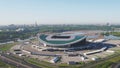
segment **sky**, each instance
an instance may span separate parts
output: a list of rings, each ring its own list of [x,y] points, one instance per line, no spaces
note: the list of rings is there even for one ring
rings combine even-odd
[[[112,24],[119,24],[120,22],[120,0],[0,0],[0,25],[17,24],[35,24],[33,23],[37,22],[37,24],[103,24],[108,22]]]

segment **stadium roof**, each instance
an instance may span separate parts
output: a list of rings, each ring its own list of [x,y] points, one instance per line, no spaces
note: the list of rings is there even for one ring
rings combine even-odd
[[[39,36],[39,40],[42,42],[47,44],[48,45],[55,46],[59,46],[64,45],[62,46],[72,44],[82,40],[86,38],[86,36],[82,36],[78,35],[74,36],[74,38],[69,40],[51,40],[45,39],[49,36],[48,35],[42,34]]]

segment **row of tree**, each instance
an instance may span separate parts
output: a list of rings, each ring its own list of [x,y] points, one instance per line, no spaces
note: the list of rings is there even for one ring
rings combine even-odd
[[[0,42],[10,41],[11,40],[15,40],[19,38],[20,39],[24,39],[28,38],[32,36],[35,36],[37,33],[42,32],[40,33],[45,32],[62,32],[66,31],[79,30],[107,30],[105,31],[110,30],[111,30],[111,29],[113,26],[109,26],[103,25],[105,26],[93,25],[39,25],[34,27],[32,26],[27,26],[29,25],[25,26],[18,26],[13,25],[9,26],[5,27],[7,26],[5,26],[1,28],[0,29],[4,30],[1,32],[0,33]],[[14,31],[19,28],[23,28],[25,30],[21,31]],[[8,29],[10,30],[8,31],[3,31],[7,29]],[[115,27],[120,27],[120,26],[114,26]]]

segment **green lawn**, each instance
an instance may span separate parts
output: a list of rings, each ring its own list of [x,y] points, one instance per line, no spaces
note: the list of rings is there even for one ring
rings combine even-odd
[[[62,68],[62,67],[66,67],[70,66],[66,63],[62,63],[58,65],[58,66]]]
[[[50,63],[45,61],[40,61],[36,59],[32,58],[27,58],[26,60],[27,62],[35,65],[39,67],[46,68],[81,68],[79,67],[85,63],[81,62],[76,65],[68,65],[67,63],[55,64]]]
[[[120,62],[120,56],[117,56],[108,60],[106,60],[103,62],[99,64],[98,64],[92,68],[110,68],[110,67],[113,63]]]
[[[120,38],[120,32],[111,32],[112,35],[119,36]]]
[[[0,50],[3,51],[7,51],[8,50],[16,44],[18,43],[9,43],[11,44],[6,44],[0,45]]]
[[[57,66],[52,64],[48,62],[43,61],[39,61],[36,59],[30,58],[25,60],[27,61],[27,62],[35,65],[39,67],[46,68],[57,68]]]
[[[113,64],[113,62],[107,61],[106,62],[99,64],[93,67],[96,68],[110,68],[111,64]]]
[[[8,44],[0,45],[0,50],[2,51],[6,51],[10,49],[10,48],[16,44],[16,43],[12,44]],[[0,60],[0,68],[17,68],[13,66],[5,63]]]

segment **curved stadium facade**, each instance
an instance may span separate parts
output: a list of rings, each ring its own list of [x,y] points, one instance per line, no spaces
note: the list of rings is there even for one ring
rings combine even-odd
[[[65,47],[63,48],[71,47],[75,47],[73,46],[77,47],[76,46],[78,47],[86,43],[86,36],[82,35],[76,35],[72,34],[74,35],[68,34],[40,34],[39,37],[39,41],[41,45],[48,47],[63,47],[61,48]]]

